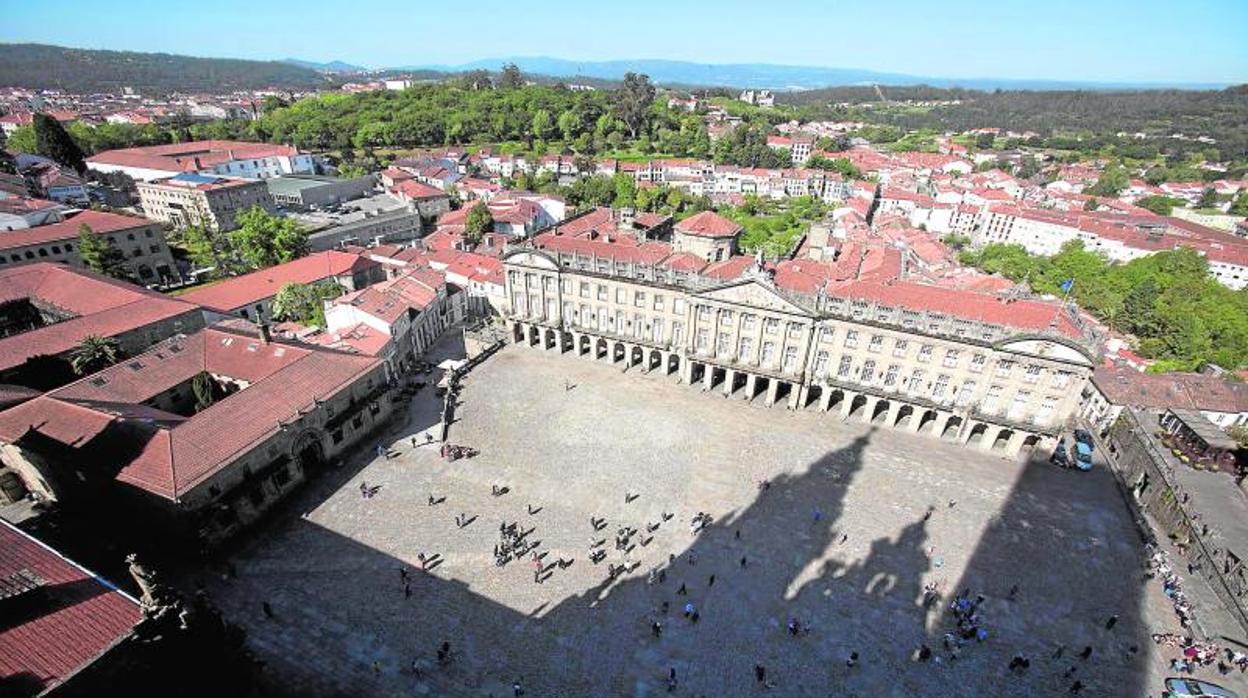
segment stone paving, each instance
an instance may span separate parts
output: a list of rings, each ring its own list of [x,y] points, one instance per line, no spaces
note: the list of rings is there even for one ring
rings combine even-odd
[[[843,422],[834,414],[770,409],[699,392],[668,375],[621,375],[618,367],[511,345],[467,376],[449,440],[481,449],[477,458],[445,463],[434,446],[411,446],[437,420],[438,406],[430,388],[416,395],[408,419],[384,437],[396,455],[358,461],[311,484],[233,554],[234,579],[214,578],[209,590],[232,619],[244,624],[274,683],[300,695],[510,695],[514,680],[531,696],[641,696],[665,693],[669,670],[676,668],[678,696],[724,696],[763,693],[752,668],[761,663],[776,695],[938,696],[1063,694],[1076,678],[1088,686],[1085,695],[1159,695],[1164,659],[1146,635],[1174,624],[1157,589],[1142,582],[1139,539],[1108,473],[1060,471],[1035,462],[1005,460],[927,437]],[[950,616],[919,603],[926,583],[938,583],[946,601],[962,586],[983,594],[988,640],[965,647],[955,661],[940,646]],[[492,551],[502,521],[520,523],[548,556],[575,560],[538,584],[530,561],[494,566]],[[630,552],[614,550],[615,531],[626,526],[640,529]],[[596,566],[588,560],[589,545],[604,537],[608,558]],[[1019,676],[1006,667],[1018,651],[1031,658],[1031,668]],[[695,537],[689,519],[704,510],[715,522]],[[636,570],[610,582],[607,564],[637,564]],[[910,655],[925,642],[937,659],[916,663]],[[453,660],[438,667],[434,652],[449,641]],[[439,555],[437,566],[418,572],[421,553]],[[795,617],[810,631],[791,637],[785,625]],[[411,570],[410,598],[404,594],[399,567]],[[685,603],[695,604],[697,623],[682,617]],[[648,572],[662,568],[666,581],[648,584]],[[590,529],[591,516],[609,522],[600,534]],[[380,490],[368,499],[359,490],[364,482]],[[442,342],[437,351],[453,354],[456,342]],[[1114,630],[1104,628],[1111,613],[1121,616]],[[261,601],[270,602],[275,618],[260,613]],[[1094,649],[1089,661],[1076,656],[1087,645]],[[492,484],[510,489],[494,497]]]

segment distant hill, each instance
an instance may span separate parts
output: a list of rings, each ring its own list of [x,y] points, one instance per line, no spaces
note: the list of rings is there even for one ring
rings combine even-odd
[[[280,62],[290,65],[306,68],[324,73],[349,73],[364,72],[368,70],[367,68],[337,60],[322,63],[292,58],[285,58]]]
[[[497,71],[503,63],[512,62],[528,73],[563,77],[574,81],[577,75],[618,81],[627,72],[645,73],[656,83],[670,85],[724,86],[778,90],[803,90],[834,86],[878,84],[887,85],[925,85],[987,90],[998,89],[1056,90],[1065,89],[1146,89],[1167,87],[1186,89],[1220,89],[1226,85],[1208,83],[1127,83],[1005,79],[999,78],[943,78],[855,69],[751,63],[747,64],[708,64],[680,61],[641,59],[602,61],[576,61],[546,57],[504,57],[481,60],[454,66],[440,65],[410,66],[456,73],[481,68]]]
[[[146,93],[191,92],[221,92],[269,87],[294,88],[310,88],[326,84],[327,78],[314,70],[281,62],[192,57],[166,54],[77,49],[38,44],[0,44],[0,87],[24,87],[42,89],[57,89],[78,93],[101,92],[120,92],[124,86]]]

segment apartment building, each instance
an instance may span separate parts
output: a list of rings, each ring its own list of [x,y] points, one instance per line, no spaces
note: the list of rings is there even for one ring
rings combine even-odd
[[[146,215],[179,228],[195,225],[205,227],[215,231],[230,231],[238,227],[237,215],[256,206],[272,213],[277,209],[269,189],[264,181],[186,173],[163,179],[137,183],[141,205]]]
[[[0,233],[0,268],[43,262],[59,262],[82,268],[86,266],[79,255],[77,247],[80,234],[84,228],[92,234],[103,238],[124,255],[124,267],[134,279],[145,285],[170,283],[180,278],[161,225],[153,220],[107,212],[89,210],[79,212],[53,223]]]

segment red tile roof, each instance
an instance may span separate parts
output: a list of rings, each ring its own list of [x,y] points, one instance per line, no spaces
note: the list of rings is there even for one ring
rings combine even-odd
[[[1176,373],[1148,374],[1129,368],[1097,367],[1091,380],[1112,404],[1158,409],[1177,408],[1228,413],[1248,412],[1248,383],[1195,373]]]
[[[154,221],[143,218],[93,210],[86,210],[69,217],[60,222],[12,231],[0,232],[0,249],[6,249],[64,241],[72,241],[78,237],[80,227],[87,224],[97,236],[154,225]]]
[[[197,158],[201,168],[236,160],[255,159],[271,157],[290,157],[298,154],[298,150],[290,146],[261,143],[217,140],[209,140],[104,151],[87,158],[87,162],[177,172],[200,169],[194,165]]]
[[[23,613],[9,616],[0,629],[0,683],[21,682],[34,693],[41,693],[60,684],[91,663],[128,635],[141,618],[140,604],[107,581],[73,562],[6,522],[0,521],[0,592],[4,597],[0,602],[11,605],[26,597]]]
[[[319,401],[323,401],[349,387],[381,364],[374,359],[280,342],[265,344],[254,334],[218,327],[162,342],[145,353],[0,413],[0,440],[11,444],[33,430],[74,450],[87,464],[94,458],[109,458],[108,467],[121,467],[115,479],[176,502],[186,492],[248,452]],[[201,370],[247,381],[248,386],[186,419],[136,402],[193,379]],[[125,447],[110,451],[101,445],[120,443]]]
[[[38,355],[57,356],[69,351],[88,335],[112,337],[181,315],[197,316],[197,308],[191,304],[91,272],[57,264],[37,263],[0,270],[0,303],[23,299],[36,299],[77,316],[66,320],[0,339],[0,370],[13,368]]]
[[[742,226],[722,216],[711,211],[703,211],[675,224],[675,229],[682,233],[702,237],[718,238],[735,236],[743,230]]]
[[[218,282],[182,295],[182,299],[213,310],[228,313],[274,296],[287,283],[309,284],[357,272],[372,267],[380,266],[378,262],[357,254],[331,250],[311,254],[290,262]]]

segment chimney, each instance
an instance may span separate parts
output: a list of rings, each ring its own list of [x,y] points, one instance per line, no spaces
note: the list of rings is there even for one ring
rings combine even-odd
[[[267,344],[271,343],[272,340],[270,326],[267,322],[261,322],[258,326],[262,343]]]

